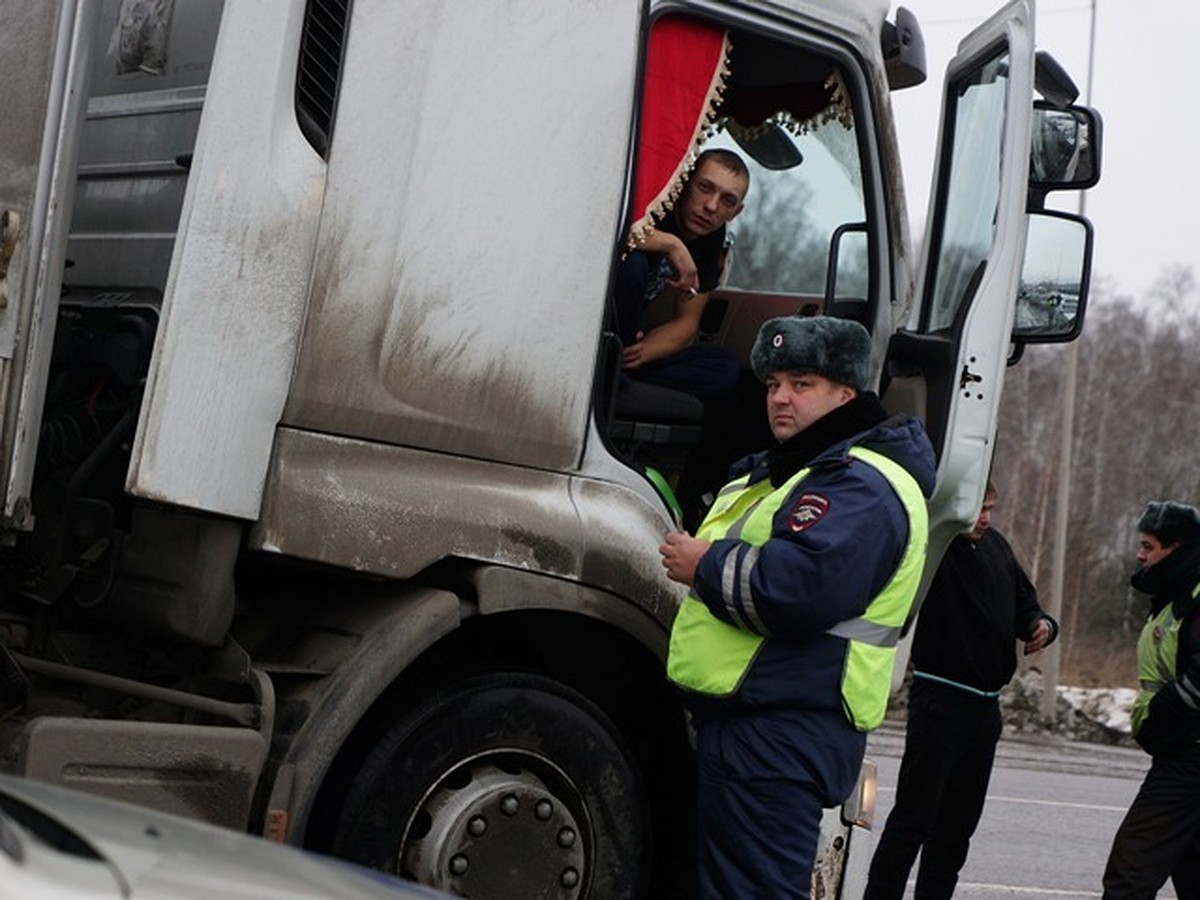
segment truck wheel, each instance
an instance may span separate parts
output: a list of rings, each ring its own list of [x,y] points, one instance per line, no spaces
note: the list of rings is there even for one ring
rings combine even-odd
[[[469,679],[429,699],[393,726],[371,752],[353,780],[336,822],[334,854],[463,896],[508,900],[542,897],[566,900],[635,900],[642,897],[650,860],[649,815],[643,786],[618,733],[602,711],[584,696],[546,677],[505,673]]]

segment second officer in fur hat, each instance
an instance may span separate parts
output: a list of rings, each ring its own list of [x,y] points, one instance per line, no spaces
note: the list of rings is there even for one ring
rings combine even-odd
[[[1151,757],[1150,769],[1115,835],[1103,877],[1104,899],[1156,897],[1169,876],[1180,900],[1193,900],[1200,895],[1200,508],[1178,501],[1150,502],[1135,525],[1138,533],[1137,567],[1129,585],[1150,598],[1149,616],[1137,641],[1139,691],[1130,710],[1132,735]]]
[[[667,674],[683,692],[697,730],[700,898],[778,899],[808,897],[822,809],[842,803],[854,787],[865,750],[866,733],[881,722],[887,704],[896,643],[919,584],[927,539],[925,500],[933,490],[936,466],[933,450],[921,423],[909,417],[889,418],[869,386],[871,337],[859,323],[830,317],[770,319],[760,330],[751,354],[752,369],[767,388],[767,413],[775,445],[740,462],[695,535],[669,533],[659,550],[669,577],[690,587],[672,629]]]

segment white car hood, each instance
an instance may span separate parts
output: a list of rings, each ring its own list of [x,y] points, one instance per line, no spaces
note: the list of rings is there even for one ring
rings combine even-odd
[[[121,897],[133,900],[268,900],[317,900],[322,897],[349,900],[443,898],[447,895],[376,872],[241,833],[43,783],[0,775],[0,796],[11,798],[57,821],[96,851],[102,861],[70,854],[33,838],[24,828],[7,830],[23,844],[19,860],[0,846],[0,882],[0,897]],[[10,879],[21,878],[23,894],[8,893]],[[87,884],[86,894],[77,890]]]

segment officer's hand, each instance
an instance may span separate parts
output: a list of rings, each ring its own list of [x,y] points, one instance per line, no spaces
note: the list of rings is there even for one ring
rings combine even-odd
[[[677,582],[691,586],[694,581],[695,572],[700,559],[711,545],[710,542],[693,537],[684,531],[668,533],[659,549],[668,577]]]

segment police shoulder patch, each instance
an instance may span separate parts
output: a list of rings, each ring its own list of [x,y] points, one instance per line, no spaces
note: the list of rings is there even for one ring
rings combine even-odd
[[[813,493],[803,493],[795,501],[789,514],[789,527],[795,533],[800,533],[817,524],[829,510],[830,503],[827,497],[821,494]]]

